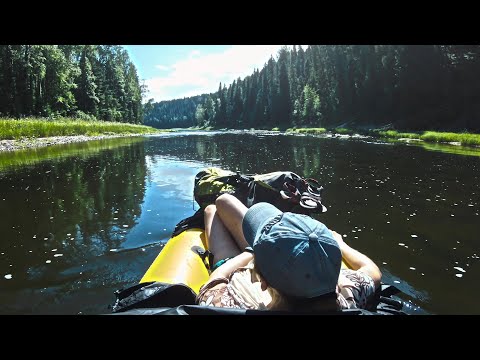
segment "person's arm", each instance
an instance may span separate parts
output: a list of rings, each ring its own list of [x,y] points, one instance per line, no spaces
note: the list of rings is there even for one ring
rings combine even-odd
[[[380,285],[382,274],[380,270],[376,264],[368,257],[360,252],[354,249],[344,242],[342,236],[336,232],[332,230],[332,232],[339,245],[342,255],[344,261],[350,266],[352,270],[357,270],[367,274],[374,280],[375,287],[379,287]]]
[[[214,279],[222,277],[228,278],[232,272],[239,268],[247,265],[253,258],[253,254],[249,252],[242,252],[242,253],[229,260],[223,264],[218,268],[210,274],[208,282]]]

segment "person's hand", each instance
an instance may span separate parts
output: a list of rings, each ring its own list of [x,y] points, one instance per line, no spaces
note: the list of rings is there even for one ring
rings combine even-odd
[[[337,242],[339,245],[340,246],[343,242],[344,244],[344,241],[342,235],[341,235],[335,231],[333,230],[331,230],[332,234],[333,234],[334,238]]]

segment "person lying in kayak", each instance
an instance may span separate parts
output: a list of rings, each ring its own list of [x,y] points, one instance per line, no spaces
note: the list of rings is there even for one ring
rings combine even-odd
[[[217,198],[215,205],[207,206],[204,214],[206,235],[208,247],[213,254],[214,266],[207,282],[201,287],[196,302],[201,305],[232,308],[289,310],[330,311],[353,308],[367,308],[368,301],[380,284],[382,274],[377,265],[367,256],[352,248],[344,242],[341,235],[329,229],[322,223],[307,215],[281,211],[270,203],[258,203],[249,208],[231,194],[223,194]],[[350,265],[351,269],[341,269],[342,258]]]

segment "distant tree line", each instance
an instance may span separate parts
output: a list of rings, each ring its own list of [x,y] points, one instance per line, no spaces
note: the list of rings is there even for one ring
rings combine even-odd
[[[129,58],[127,51],[122,46],[98,45],[0,45],[0,116],[20,118],[29,116],[44,117],[70,116],[79,118],[134,123],[142,123],[143,119],[142,94],[145,89],[139,82],[136,68]]]
[[[243,79],[239,78],[229,85],[221,84],[217,92],[197,97],[155,103],[151,101],[145,115],[151,125],[158,127],[212,126],[216,128],[331,127],[343,126],[352,127],[389,125],[395,128],[413,130],[432,129],[480,131],[480,46],[467,45],[310,45],[305,49],[299,46],[281,48],[276,59],[271,57],[261,70],[255,69],[252,74]]]
[[[177,127],[181,128],[190,127],[196,124],[196,110],[199,105],[204,104],[206,99],[212,96],[208,94],[204,94],[182,99],[178,99],[167,101],[165,101],[154,103],[152,98],[144,105],[144,124],[147,125],[159,128],[173,128]]]

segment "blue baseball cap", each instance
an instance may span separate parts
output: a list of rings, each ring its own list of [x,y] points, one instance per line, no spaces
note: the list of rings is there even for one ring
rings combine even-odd
[[[245,214],[242,224],[243,232],[246,240],[253,249],[256,264],[261,274],[270,285],[284,295],[300,298],[311,298],[330,293],[335,291],[341,266],[342,258],[340,248],[331,231],[322,223],[307,215],[281,211],[271,204],[262,202],[250,207]]]

